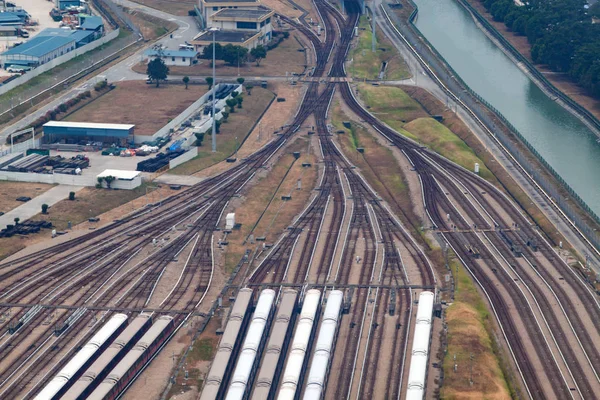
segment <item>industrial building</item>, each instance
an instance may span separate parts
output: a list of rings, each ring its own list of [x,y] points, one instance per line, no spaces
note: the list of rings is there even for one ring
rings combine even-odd
[[[0,26],[20,26],[26,23],[29,18],[29,14],[23,10],[12,12],[0,12]]]
[[[134,125],[128,124],[113,124],[93,123],[75,122],[51,121],[43,125],[44,136],[43,141],[46,143],[56,143],[77,144],[91,142],[101,142],[108,145],[111,144],[125,145],[134,141]]]
[[[198,52],[193,50],[165,50],[159,51],[150,49],[144,53],[148,60],[148,62],[151,60],[159,57],[162,58],[166,65],[171,66],[190,66],[198,61],[197,60]]]
[[[0,61],[4,68],[13,65],[22,65],[34,67],[42,65],[75,49],[76,47],[76,40],[70,37],[54,36],[42,36],[41,33],[23,44],[12,48],[0,54]]]
[[[58,28],[47,28],[25,43],[16,47],[9,49],[0,55],[0,61],[4,68],[14,65],[19,65],[33,67],[37,67],[102,37],[104,33],[104,28],[102,19],[96,16],[82,15],[79,18],[79,25],[77,30]]]
[[[274,11],[254,0],[201,0],[202,19],[206,28],[216,27],[220,29],[216,35],[215,40],[222,45],[232,44],[242,46],[251,49],[268,43],[272,37],[272,26],[271,22]],[[212,44],[212,33],[206,30],[195,37],[191,42],[200,53],[205,46]]]

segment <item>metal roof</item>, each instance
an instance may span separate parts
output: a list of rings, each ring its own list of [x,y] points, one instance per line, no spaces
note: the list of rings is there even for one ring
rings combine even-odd
[[[108,169],[97,175],[97,177],[101,177],[112,176],[118,179],[119,180],[132,180],[141,174],[140,173],[139,171],[118,170]]]
[[[218,42],[243,43],[254,36],[258,34],[258,32],[248,32],[228,30],[220,30],[216,32],[215,39]],[[212,41],[212,31],[205,31],[199,35],[194,38],[194,40],[201,41]]]
[[[103,129],[124,130],[128,130],[132,129],[136,125],[128,124],[120,124],[98,123],[72,122],[62,121],[50,121],[43,125],[45,127],[59,127],[72,128],[95,129]]]
[[[101,18],[97,16],[87,16],[84,18],[84,22],[80,25],[80,29],[89,30],[96,30],[102,26],[103,26],[103,23]]]
[[[198,54],[199,53],[193,50],[163,50],[162,53],[165,57],[185,57],[192,58],[197,56]],[[159,52],[155,50],[147,50],[146,52],[145,50],[145,55],[150,56],[157,56]]]
[[[38,35],[23,44],[5,51],[2,55],[26,55],[34,57],[41,57],[56,50],[56,49],[75,42],[75,40],[69,37],[53,36],[42,36]]]
[[[0,23],[10,21],[18,22],[22,22],[25,16],[24,15],[22,16],[12,12],[0,12]]]
[[[221,9],[210,17],[213,19],[220,17],[227,18],[252,18],[259,19],[271,13],[273,11],[265,7],[259,6],[258,8],[253,10],[233,9]]]

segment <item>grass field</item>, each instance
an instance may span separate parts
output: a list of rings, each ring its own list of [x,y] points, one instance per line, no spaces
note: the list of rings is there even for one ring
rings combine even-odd
[[[211,148],[211,136],[210,131],[205,134],[203,145],[198,148],[198,156],[191,160],[169,171],[171,174],[187,175],[191,175],[225,159],[235,152],[237,146],[241,144],[244,139],[250,132],[253,126],[267,108],[275,96],[271,91],[257,87],[253,89],[252,96],[244,95],[243,109],[236,108],[235,113],[230,113],[227,123],[221,123],[220,132],[217,136],[217,152],[212,153]]]
[[[207,91],[207,86],[201,85],[190,85],[187,91],[183,85],[163,85],[158,88],[153,85],[149,85],[142,81],[126,81],[117,83],[115,89],[67,117],[65,121],[79,121],[103,123],[124,123],[135,124],[135,135],[152,135],[187,108]]]
[[[492,321],[486,304],[482,299],[468,273],[457,260],[453,260],[451,267],[455,281],[455,300],[446,310],[446,319],[448,326],[448,348],[443,362],[444,374],[444,379],[440,397],[444,399],[511,399],[511,394],[497,355],[496,346],[492,339]],[[473,355],[473,385],[470,385],[470,359]],[[454,371],[455,355],[457,367]]]
[[[159,10],[166,12],[173,15],[182,16],[187,16],[189,11],[194,9],[194,5],[199,4],[193,0],[132,0],[136,3],[140,4]]]
[[[14,209],[23,204],[23,203],[16,200],[17,197],[24,196],[34,198],[50,189],[54,186],[49,184],[20,182],[0,181],[0,212],[6,213]]]
[[[400,133],[425,145],[447,158],[472,171],[475,163],[480,163],[480,175],[486,179],[493,180],[493,175],[485,164],[463,140],[441,123],[429,117],[427,112],[402,89],[395,87],[376,87],[365,84],[359,84],[359,92],[361,97],[372,113]]]
[[[372,35],[371,26],[366,16],[361,16],[359,24],[359,38],[351,52],[351,57],[352,61],[349,67],[350,74],[356,79],[379,79],[379,75],[383,62],[387,62],[384,79],[389,80],[400,80],[409,78],[411,74],[408,67],[395,48],[383,34],[378,29],[376,32],[376,50],[374,54],[372,51]]]
[[[114,209],[135,199],[146,194],[146,185],[145,184],[133,190],[111,190],[91,188],[85,188],[77,192],[75,201],[63,200],[50,207],[47,215],[38,214],[32,217],[31,220],[46,220],[52,222],[58,231],[67,229],[69,220],[73,227],[89,218],[97,216]],[[10,238],[0,238],[0,260],[19,251],[29,245],[50,238],[50,230],[42,230],[37,234],[25,236],[14,236]],[[39,184],[30,184],[38,187],[42,187],[45,185]]]
[[[269,51],[266,58],[260,62],[260,66],[256,66],[256,62],[250,62],[240,65],[239,72],[240,76],[286,76],[286,72],[293,73],[301,73],[304,71],[305,59],[304,53],[299,51],[302,47],[294,37],[293,33],[278,46],[274,49]],[[193,76],[212,76],[212,70],[209,60],[200,59],[198,64],[188,67],[174,66],[170,67],[170,74],[182,76],[186,75]],[[238,76],[238,66],[232,66],[228,65],[223,61],[217,59],[215,71],[217,76]],[[145,63],[134,65],[134,71],[145,73],[146,66]]]

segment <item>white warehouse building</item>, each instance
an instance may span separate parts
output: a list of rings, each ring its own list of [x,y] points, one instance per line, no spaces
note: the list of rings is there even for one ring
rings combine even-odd
[[[161,57],[167,66],[190,66],[196,63],[197,61],[198,52],[191,50],[163,50],[159,52],[155,50],[147,50],[144,54],[148,62],[156,58]]]

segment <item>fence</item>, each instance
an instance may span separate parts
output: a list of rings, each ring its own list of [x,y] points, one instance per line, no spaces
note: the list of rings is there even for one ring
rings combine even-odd
[[[87,52],[97,48],[114,39],[119,36],[120,30],[118,29],[111,32],[101,38],[81,47],[76,49],[73,51],[58,57],[45,64],[38,67],[13,80],[7,84],[0,86],[0,95],[5,93],[43,73],[48,71],[53,68]]]
[[[175,158],[169,161],[169,169],[172,169],[179,165],[180,165],[192,159],[198,155],[198,148],[193,146],[190,150]]]
[[[570,186],[541,156],[537,151],[511,123],[496,109],[471,89],[445,59],[425,37],[413,23],[418,13],[418,6],[411,0],[406,0],[415,8],[409,17],[410,24],[403,24],[393,12],[385,12],[397,21],[396,26],[402,33],[406,40],[414,46],[430,67],[451,89],[452,93],[472,111],[495,136],[498,140],[511,154],[523,168],[552,199],[560,208],[571,222],[586,236],[596,249],[600,249],[600,238],[597,233],[579,213],[577,208],[585,210],[596,223],[600,223],[600,219]],[[523,152],[518,147],[504,131],[480,105],[483,105],[493,112],[502,122],[527,148],[562,187],[568,193],[568,197],[563,196],[554,181],[548,179],[546,174]],[[390,7],[386,3],[384,10]]]
[[[96,185],[97,181],[96,177],[92,175],[79,175],[57,174],[43,174],[23,172],[2,171],[0,173],[0,181],[8,181],[27,182],[53,184],[59,184],[79,186],[85,186],[92,187]],[[111,183],[111,188],[131,190],[141,185],[141,178],[139,175],[131,181],[127,180],[116,180]]]
[[[12,147],[2,151],[0,151],[0,157],[11,153],[15,153],[24,152],[29,149],[34,148],[39,148],[39,147],[41,143],[41,139],[35,139],[35,141],[29,140],[19,143],[15,144]]]

